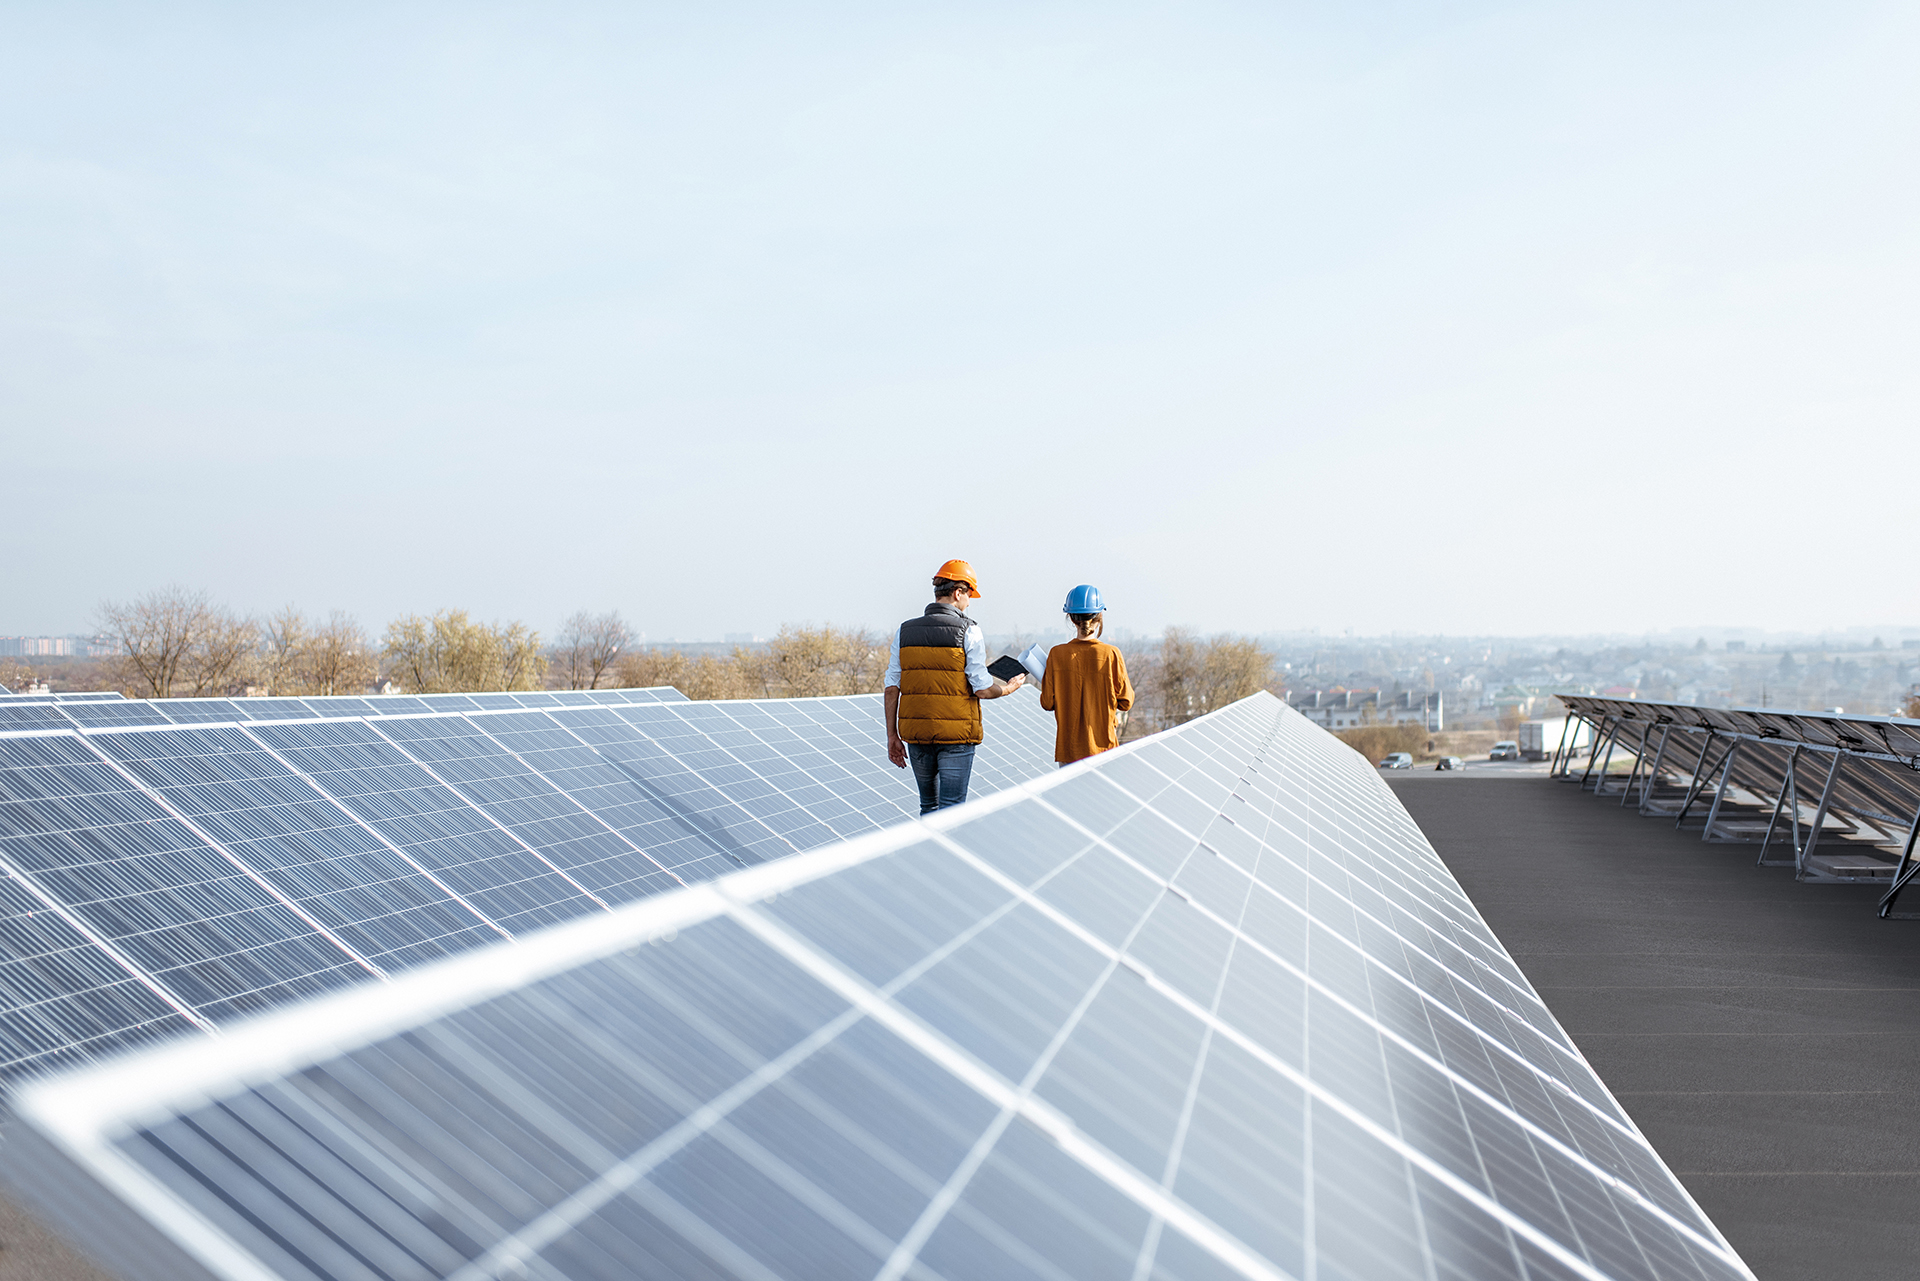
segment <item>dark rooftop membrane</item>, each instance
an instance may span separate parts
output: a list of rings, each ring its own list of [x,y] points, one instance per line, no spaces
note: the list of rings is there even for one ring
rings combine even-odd
[[[1887,884],[1798,883],[1791,867],[1755,867],[1756,845],[1704,842],[1697,814],[1685,832],[1562,780],[1427,772],[1387,775],[1401,800],[1579,1048],[1677,1175],[1761,1280],[1914,1278],[1920,1271],[1920,920],[1879,920],[1874,909]]]

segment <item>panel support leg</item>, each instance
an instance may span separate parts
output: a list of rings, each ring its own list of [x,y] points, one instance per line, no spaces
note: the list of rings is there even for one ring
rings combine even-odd
[[[1803,849],[1798,853],[1796,861],[1796,879],[1804,879],[1806,872],[1806,864],[1817,845],[1832,797],[1835,783],[1839,775],[1844,757],[1843,753],[1836,752]]]
[[[1789,796],[1793,789],[1793,779],[1801,746],[1797,743],[1790,753],[1780,791],[1756,861],[1756,866],[1769,865],[1766,857],[1768,848],[1782,811],[1787,804]],[[1775,865],[1787,865],[1790,860],[1776,860]],[[1797,849],[1797,812],[1795,818],[1795,844]]]
[[[1693,775],[1685,802],[1676,819],[1675,828],[1680,828],[1703,787],[1707,778],[1711,776],[1712,770],[1706,763],[1711,750],[1714,737],[1709,730],[1709,737],[1707,743],[1703,745],[1700,759],[1694,768]]]
[[[1596,745],[1596,756],[1599,760],[1598,776],[1594,781],[1594,794],[1599,795],[1605,783],[1606,773],[1610,765],[1612,755],[1621,731],[1625,724],[1623,720],[1616,720],[1607,736],[1605,756],[1600,756]],[[1593,774],[1593,764],[1590,760],[1588,775]],[[1586,779],[1583,775],[1582,789],[1585,789]]]
[[[1603,725],[1596,728],[1594,744],[1590,750],[1588,766],[1583,773],[1580,786],[1584,791],[1593,771],[1595,763],[1599,756],[1602,736],[1610,740],[1612,717],[1603,717]]]
[[[1913,859],[1916,841],[1920,836],[1920,809],[1917,809],[1899,863],[1896,867],[1894,882],[1878,904],[1878,915],[1883,919],[1911,919],[1912,914],[1903,914],[1899,917],[1893,916],[1892,909],[1896,899],[1906,884],[1920,868],[1920,863]]]
[[[1736,739],[1730,746],[1725,756],[1720,778],[1706,821],[1702,837],[1703,841],[1710,839],[1719,810],[1730,785],[1731,771],[1736,758],[1740,742]]]
[[[1634,786],[1646,761],[1646,748],[1651,735],[1653,724],[1648,724],[1643,731],[1642,738],[1636,752],[1633,769],[1624,787],[1619,807],[1624,808],[1632,795]]]
[[[1658,771],[1664,759],[1664,755],[1672,728],[1670,723],[1663,727],[1662,737],[1653,762],[1643,784],[1638,806],[1639,811],[1644,814],[1646,807],[1656,783]]]

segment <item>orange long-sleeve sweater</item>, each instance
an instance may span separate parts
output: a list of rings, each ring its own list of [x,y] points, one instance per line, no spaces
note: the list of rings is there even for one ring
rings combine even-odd
[[[1070,763],[1113,748],[1120,741],[1115,712],[1130,709],[1135,695],[1120,650],[1096,639],[1076,639],[1050,649],[1042,680],[1041,707],[1056,714],[1056,762]]]

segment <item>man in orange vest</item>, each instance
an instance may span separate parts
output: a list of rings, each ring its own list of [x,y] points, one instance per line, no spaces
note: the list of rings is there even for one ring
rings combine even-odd
[[[898,768],[912,767],[919,791],[921,815],[965,801],[976,747],[984,739],[979,701],[1012,694],[1025,683],[1024,675],[1003,683],[987,672],[984,638],[978,624],[964,616],[969,603],[981,595],[974,572],[964,560],[948,560],[933,577],[934,600],[920,616],[905,621],[898,631],[883,695],[889,759]]]

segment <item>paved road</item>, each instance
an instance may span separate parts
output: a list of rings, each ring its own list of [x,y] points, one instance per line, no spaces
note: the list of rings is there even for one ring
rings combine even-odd
[[[1395,791],[1586,1056],[1689,1189],[1763,1281],[1908,1278],[1920,1273],[1920,921],[1881,922],[1874,915],[1874,887],[1796,884],[1789,869],[1754,868],[1752,848],[1713,844],[1546,777],[1387,771]]]

